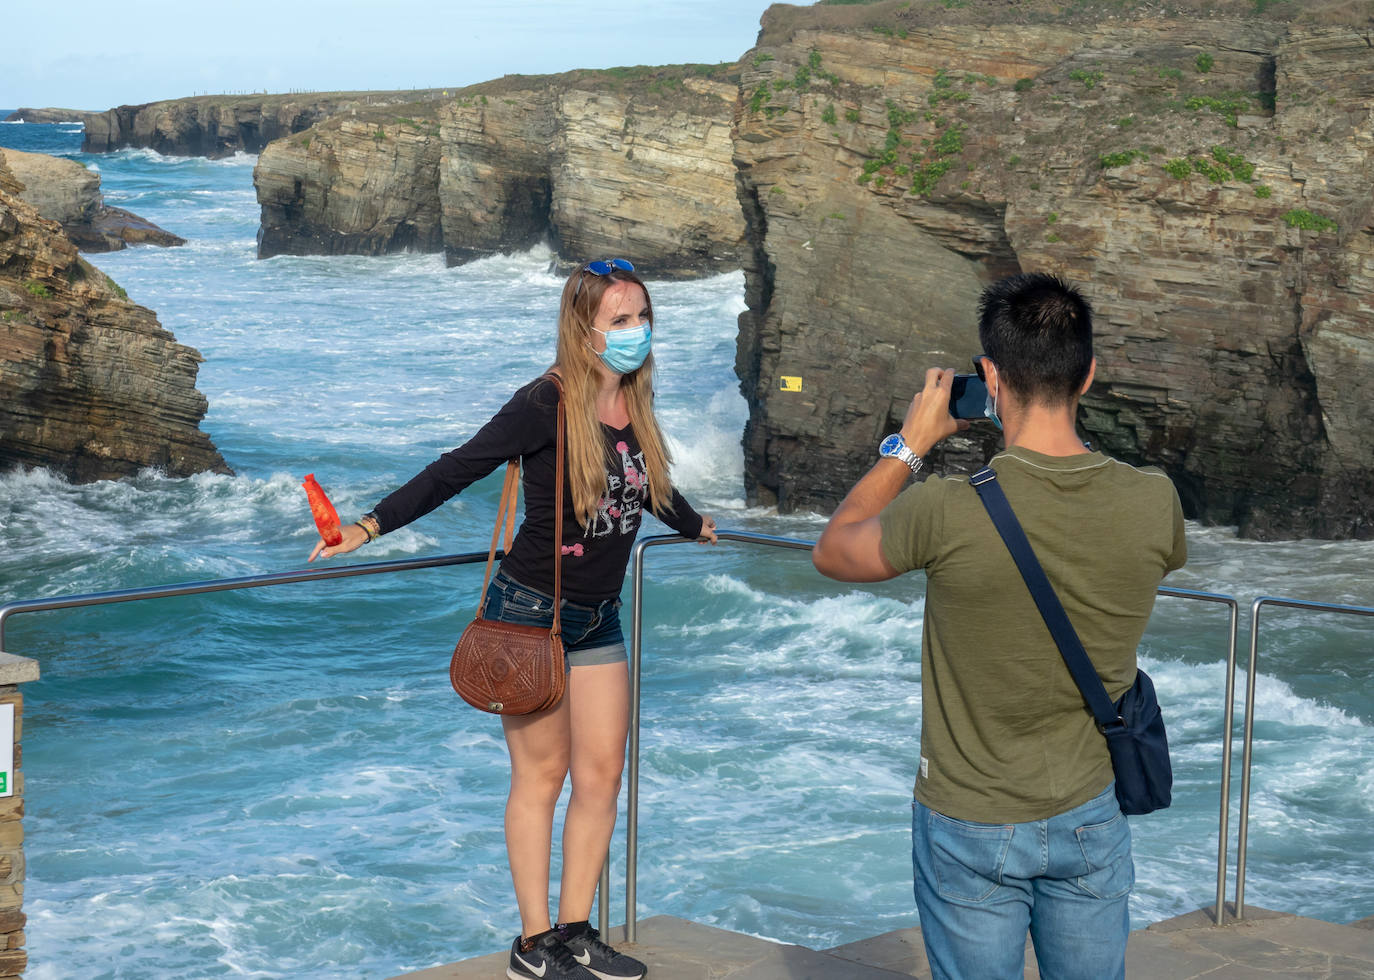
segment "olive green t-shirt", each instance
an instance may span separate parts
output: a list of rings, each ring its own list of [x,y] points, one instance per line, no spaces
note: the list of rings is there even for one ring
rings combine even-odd
[[[1093,799],[1113,779],[1107,748],[1007,548],[967,478],[932,477],[903,491],[880,515],[883,555],[900,572],[923,568],[928,576],[922,642],[922,732],[915,797],[928,808],[957,819],[996,823],[1042,820]],[[1014,447],[989,461],[1023,529],[1113,701],[1134,682],[1137,649],[1163,576],[1186,562],[1183,515],[1175,487],[1160,470],[1132,468],[1097,452],[1057,458]]]

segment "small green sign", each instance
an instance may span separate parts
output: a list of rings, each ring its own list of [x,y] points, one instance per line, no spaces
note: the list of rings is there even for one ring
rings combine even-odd
[[[8,772],[0,772],[0,793],[6,793],[8,790]]]

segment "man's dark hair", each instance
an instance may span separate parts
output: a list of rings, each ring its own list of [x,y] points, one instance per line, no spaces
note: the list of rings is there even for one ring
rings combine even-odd
[[[1054,404],[1074,399],[1088,375],[1092,360],[1092,313],[1090,305],[1076,288],[1053,274],[1024,273],[1002,279],[984,289],[979,306],[979,336],[983,350],[1009,386],[1022,398]]]

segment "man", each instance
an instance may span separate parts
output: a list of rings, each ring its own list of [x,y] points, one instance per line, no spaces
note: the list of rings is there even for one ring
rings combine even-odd
[[[1105,743],[1003,541],[967,478],[935,476],[902,491],[933,445],[969,424],[950,417],[949,397],[954,371],[931,368],[898,433],[883,441],[880,459],[839,505],[815,547],[812,561],[824,575],[846,581],[881,581],[918,568],[927,573],[922,652],[922,727],[913,821],[915,895],[932,976],[969,980],[1023,976],[1025,937],[1029,929],[1042,977],[1094,980],[1124,976],[1129,892],[1134,882],[1129,828],[1115,800],[1112,768]],[[1074,427],[1078,402],[1093,380],[1091,308],[1077,290],[1051,275],[1023,273],[986,288],[980,304],[979,338],[985,354],[974,360],[988,388],[987,416],[1004,429],[1006,447],[990,464],[1113,701],[1135,680],[1136,651],[1162,577],[1185,562],[1184,522],[1176,490],[1162,472],[1136,469],[1085,447]]]

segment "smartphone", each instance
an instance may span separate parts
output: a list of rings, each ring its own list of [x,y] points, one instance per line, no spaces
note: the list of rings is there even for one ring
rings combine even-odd
[[[985,383],[975,374],[955,374],[949,402],[949,412],[955,419],[976,419],[985,417],[987,390]]]

